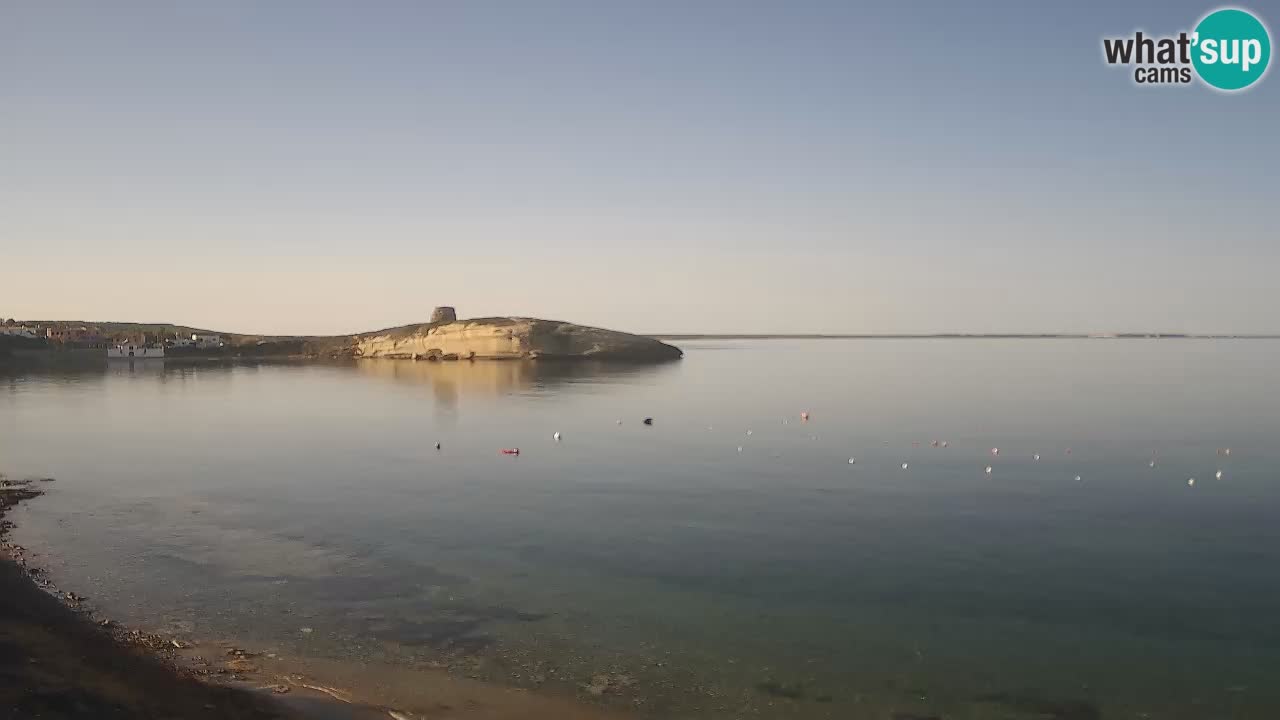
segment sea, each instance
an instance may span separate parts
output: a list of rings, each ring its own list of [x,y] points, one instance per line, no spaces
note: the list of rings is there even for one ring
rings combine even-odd
[[[683,360],[648,366],[562,362],[465,362],[233,363],[116,360],[89,368],[0,370],[0,470],[11,478],[52,477],[45,494],[14,511],[14,539],[33,551],[59,586],[86,596],[96,612],[126,625],[193,640],[212,637],[281,656],[322,659],[340,668],[394,667],[460,676],[661,718],[828,718],[984,720],[1275,720],[1280,708],[1280,341],[1251,339],[878,339],[685,340]]]

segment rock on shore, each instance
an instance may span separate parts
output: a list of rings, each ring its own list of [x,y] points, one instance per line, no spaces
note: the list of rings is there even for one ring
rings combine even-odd
[[[572,358],[643,362],[652,362],[676,359],[683,355],[678,348],[648,337],[555,321],[516,317],[499,317],[407,326],[353,336],[351,352],[357,358],[405,358],[430,360],[546,358]]]

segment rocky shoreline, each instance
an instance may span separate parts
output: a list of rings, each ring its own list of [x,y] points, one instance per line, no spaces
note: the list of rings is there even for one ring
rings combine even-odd
[[[431,718],[602,720],[622,717],[614,712],[564,698],[545,696],[429,671],[387,668],[359,685],[385,692],[387,683],[415,689],[413,693],[393,693],[406,709],[387,707],[371,697],[339,687],[325,678],[342,674],[317,662],[311,663],[208,640],[163,635],[129,628],[94,613],[89,598],[58,588],[23,547],[7,538],[13,522],[4,516],[13,506],[40,496],[52,478],[10,480],[0,474],[0,719],[103,720],[190,718],[194,720],[424,720]]]
[[[129,632],[108,622],[93,621],[83,610],[84,597],[68,592],[60,592],[29,559],[24,548],[6,539],[13,522],[2,517],[14,504],[40,496],[44,480],[11,481],[0,477],[0,718],[95,718],[104,720],[167,717],[251,720],[292,717],[261,695],[233,687],[204,683],[169,660],[162,639]]]

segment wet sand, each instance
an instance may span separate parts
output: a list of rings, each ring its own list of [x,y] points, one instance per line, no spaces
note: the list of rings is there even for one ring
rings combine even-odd
[[[411,720],[462,718],[478,720],[552,719],[563,720],[619,720],[627,716],[565,698],[541,695],[452,676],[438,670],[369,665],[358,668],[310,659],[269,658],[212,641],[194,644],[120,627],[108,620],[94,618],[84,604],[88,599],[54,588],[36,567],[29,565],[23,547],[5,541],[11,523],[3,518],[12,505],[38,497],[46,480],[11,481],[0,475],[0,720],[86,718],[108,720],[176,718],[238,720],[365,720],[392,718]],[[332,686],[330,678],[342,678],[348,687]]]

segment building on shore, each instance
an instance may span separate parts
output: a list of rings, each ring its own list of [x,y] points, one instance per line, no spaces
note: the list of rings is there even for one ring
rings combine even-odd
[[[164,348],[159,346],[148,346],[139,342],[131,341],[117,344],[107,349],[107,359],[151,359],[164,357]]]
[[[87,327],[54,326],[46,328],[45,335],[47,339],[55,342],[66,343],[70,343],[77,342],[86,337],[94,336],[98,333]]]
[[[197,348],[204,349],[222,348],[225,344],[220,335],[210,334],[192,333],[191,340]]]

